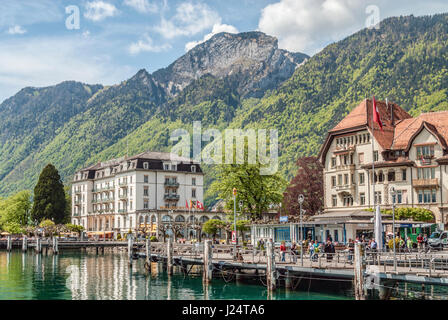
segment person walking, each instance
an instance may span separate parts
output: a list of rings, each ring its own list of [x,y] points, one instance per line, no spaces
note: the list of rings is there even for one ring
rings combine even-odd
[[[285,242],[286,241],[282,241],[281,244],[280,248],[281,256],[281,261],[284,262],[285,262],[286,247]]]
[[[407,249],[408,252],[410,253],[412,249],[413,243],[410,237],[408,235],[406,243]]]
[[[417,238],[418,251],[420,252],[423,248],[423,235],[420,233]]]
[[[298,262],[297,261],[297,257],[298,253],[297,250],[297,246],[295,242],[293,242],[290,249],[291,255],[294,263]]]
[[[314,244],[310,241],[308,246],[309,256],[310,260],[312,261],[313,260],[314,250]]]
[[[353,263],[353,259],[354,251],[354,241],[351,239],[350,238],[347,246],[348,254],[348,261],[351,263]]]

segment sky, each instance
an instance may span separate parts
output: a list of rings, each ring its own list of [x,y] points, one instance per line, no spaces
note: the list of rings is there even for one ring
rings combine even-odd
[[[24,0],[17,1],[0,0],[0,101],[12,96],[25,86],[39,87],[53,85],[66,80],[74,80],[92,84],[110,85],[119,83],[131,77],[142,68],[152,72],[167,66],[190,49],[220,32],[238,33],[257,30],[278,38],[280,48],[295,52],[303,52],[313,56],[331,42],[338,41],[363,28],[374,26],[381,28],[380,21],[388,17],[413,14],[417,16],[444,12],[448,12],[448,1],[444,0],[231,0]]]

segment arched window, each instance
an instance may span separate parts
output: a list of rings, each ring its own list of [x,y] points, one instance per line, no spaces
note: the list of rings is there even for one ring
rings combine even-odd
[[[177,217],[176,215],[175,222],[185,222],[185,220],[184,216],[180,215],[178,215]]]
[[[151,223],[156,223],[156,216],[153,215],[151,218]]]
[[[203,223],[204,223],[210,219],[206,216],[203,216],[200,218],[200,222]]]
[[[142,216],[140,216],[139,221],[140,224],[143,224],[144,222],[144,217]]]
[[[162,222],[170,222],[172,221],[172,217],[168,215],[165,215],[164,217],[163,215]]]
[[[196,217],[192,216],[190,216],[188,220],[190,223],[197,223],[198,221],[198,219]]]

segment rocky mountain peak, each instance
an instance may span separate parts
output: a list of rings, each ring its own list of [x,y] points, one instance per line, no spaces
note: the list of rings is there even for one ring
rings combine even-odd
[[[223,33],[216,34],[206,42],[199,44],[166,68],[157,71],[152,75],[155,82],[166,90],[168,95],[173,96],[181,91],[194,80],[198,79],[204,75],[209,74],[219,78],[232,77],[237,80],[240,93],[244,96],[261,96],[266,89],[271,89],[290,77],[296,69],[308,56],[300,53],[292,53],[278,48],[278,40],[261,32],[246,32],[237,34]]]

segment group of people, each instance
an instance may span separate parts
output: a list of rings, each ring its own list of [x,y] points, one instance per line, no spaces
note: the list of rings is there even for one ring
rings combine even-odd
[[[326,243],[319,244],[317,240],[312,241],[314,240],[308,239],[304,241],[303,249],[308,248],[309,256],[310,261],[317,261],[318,259],[319,253],[323,253],[326,255],[327,261],[332,261],[333,257],[336,252],[335,247],[331,238],[328,238]],[[300,253],[297,244],[293,241],[289,249],[293,262],[297,262],[297,258]],[[288,250],[285,241],[282,241],[280,246],[281,260],[282,262],[286,262],[285,261],[286,254]]]
[[[417,237],[415,242],[408,236],[405,241],[400,235],[400,237],[396,237],[396,250],[403,252],[410,252],[414,249],[416,248],[420,251],[425,250],[428,248],[428,238],[426,234],[422,234],[420,233]],[[393,250],[393,241],[392,237],[389,241],[388,246],[390,250]]]

